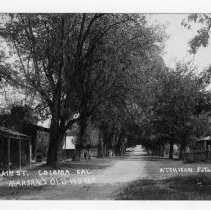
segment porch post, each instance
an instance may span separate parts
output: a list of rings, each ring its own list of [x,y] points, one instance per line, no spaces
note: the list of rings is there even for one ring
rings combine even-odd
[[[32,147],[29,139],[29,167],[31,171],[31,161]]]
[[[22,149],[21,144],[21,140],[18,141],[19,147],[19,170],[21,170],[21,166],[22,164],[21,165],[22,160],[22,156],[21,158],[22,154]]]
[[[67,155],[66,150],[67,152],[66,147],[66,143],[67,139],[66,138],[66,134],[64,138],[65,138],[65,163],[67,160]]]
[[[11,165],[10,160],[10,138],[8,138],[8,143],[7,148],[8,146],[7,150],[8,148],[8,170],[10,170],[10,163]]]

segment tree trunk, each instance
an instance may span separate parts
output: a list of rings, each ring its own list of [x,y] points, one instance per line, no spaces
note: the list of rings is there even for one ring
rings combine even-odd
[[[120,145],[117,145],[116,148],[115,155],[117,156],[121,156],[121,149]]]
[[[112,152],[112,156],[115,156],[115,148],[113,144],[112,146],[112,150],[111,148]]]
[[[115,156],[115,142],[116,136],[115,132],[112,136],[111,148],[112,152],[112,156]]]
[[[115,152],[115,156],[120,156],[120,135],[118,131],[116,135],[116,139]]]
[[[80,161],[81,155],[81,148],[79,144],[76,144],[75,146],[75,150],[73,158],[73,161]]]
[[[62,126],[62,125],[58,123],[59,121],[59,117],[55,114],[52,115],[50,130],[50,135],[48,151],[47,158],[47,165],[54,167],[56,167],[56,166],[59,161],[60,155],[60,151],[62,150],[63,142],[66,130],[65,132],[64,127],[59,127]]]
[[[159,156],[163,156],[163,145],[159,145]]]
[[[161,145],[161,156],[164,157],[164,145]]]
[[[96,155],[100,158],[101,158],[105,157],[105,153],[104,146],[103,138],[102,135],[99,139],[98,150],[98,155]]]
[[[169,156],[169,159],[173,159],[173,142],[170,142]]]
[[[108,157],[109,155],[109,150],[107,145],[105,143],[104,147],[104,151],[105,157]]]
[[[186,144],[187,143],[183,142],[180,144],[180,148],[179,159],[183,160],[184,159],[184,155],[186,148]]]
[[[50,131],[50,136],[48,152],[47,159],[47,165],[54,167],[56,167],[57,164],[59,160],[59,152],[61,148],[61,143],[63,140],[64,134],[60,133],[60,132],[58,133],[56,128],[57,126],[53,124],[52,125]]]
[[[87,155],[88,157],[86,158],[91,159],[91,146],[88,146],[87,149]]]
[[[47,159],[47,165],[51,166],[55,166],[57,164],[58,160],[57,145],[58,145],[57,130],[57,126],[56,119],[57,121],[56,117],[52,116],[51,124],[50,129],[50,134],[49,145]]]

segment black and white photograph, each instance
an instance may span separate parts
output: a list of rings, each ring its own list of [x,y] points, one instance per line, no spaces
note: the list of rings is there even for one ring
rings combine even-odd
[[[211,13],[176,13],[90,12],[71,12],[0,12],[0,200],[108,200],[169,201],[176,200],[191,201],[211,199],[211,49],[210,43],[211,25]]]

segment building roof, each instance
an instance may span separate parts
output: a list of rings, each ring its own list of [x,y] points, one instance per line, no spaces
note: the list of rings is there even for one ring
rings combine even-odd
[[[8,129],[4,127],[0,126],[0,135],[7,138],[17,139],[20,140],[18,139],[25,140],[30,140],[30,137],[21,133],[15,131],[10,129]]]
[[[210,136],[206,136],[208,137],[201,138],[196,141],[197,142],[207,141],[211,141],[211,137]]]
[[[28,128],[26,129],[32,129],[42,131],[50,132],[50,129],[48,128],[43,127],[39,125],[34,124],[34,123],[27,120],[23,118],[24,119],[18,119],[18,120],[13,117],[12,116],[8,114],[3,114],[5,115],[0,115],[0,126],[5,127],[12,127],[10,126],[16,124],[20,124],[25,125],[23,126]]]

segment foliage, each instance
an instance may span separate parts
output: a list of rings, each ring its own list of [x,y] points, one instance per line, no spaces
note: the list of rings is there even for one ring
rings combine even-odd
[[[136,14],[2,14],[2,22],[0,31],[0,35],[6,42],[10,49],[10,54],[14,61],[12,63],[8,60],[2,64],[1,73],[2,77],[12,85],[20,88],[38,96],[40,100],[36,110],[45,110],[42,114],[51,114],[51,139],[49,147],[49,152],[48,163],[53,164],[57,161],[58,153],[62,140],[62,136],[69,127],[77,120],[81,126],[80,142],[84,137],[88,118],[110,106],[112,110],[117,110],[117,120],[121,115],[120,110],[125,110],[127,107],[127,100],[136,88],[136,94],[139,89],[139,82],[144,79],[142,72],[148,73],[153,71],[155,61],[154,57],[157,56],[157,63],[160,63],[160,54],[162,50],[162,44],[165,36],[162,30],[158,27],[148,27],[144,16]],[[73,113],[80,113],[80,119],[72,120]]]
[[[193,28],[193,24],[191,23],[198,24],[200,27],[201,28],[197,30],[197,33],[193,39],[189,42],[190,48],[190,52],[194,54],[197,52],[197,51],[201,46],[206,47],[209,43],[210,34],[211,20],[211,15],[209,14],[191,14],[185,19],[187,20],[183,20],[182,25],[187,28],[189,29]]]
[[[179,63],[175,71],[169,71],[162,81],[161,89],[156,93],[157,95],[155,104],[154,109],[154,115],[155,117],[153,122],[155,133],[160,134],[165,134],[181,140],[178,143],[186,144],[191,136],[200,137],[198,136],[206,135],[208,127],[208,119],[202,115],[202,109],[200,112],[200,101],[204,101],[204,95],[206,95],[205,86],[201,81],[200,77],[196,77],[188,64],[183,64]]]

